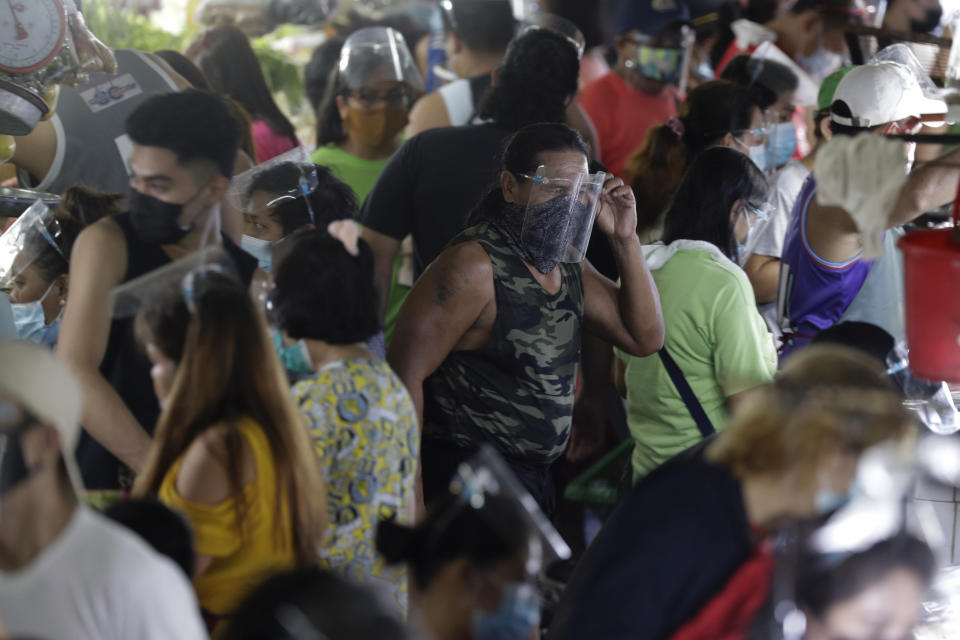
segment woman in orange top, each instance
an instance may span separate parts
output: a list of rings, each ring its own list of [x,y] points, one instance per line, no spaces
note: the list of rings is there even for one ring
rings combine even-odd
[[[155,391],[163,407],[148,464],[134,486],[135,495],[157,495],[162,502],[187,514],[194,528],[197,557],[194,586],[214,637],[220,621],[231,616],[248,593],[275,572],[316,563],[325,510],[324,490],[317,461],[307,433],[291,403],[286,384],[263,321],[244,285],[220,272],[207,270],[190,274],[174,299],[161,300],[140,312],[136,329],[151,361]]]

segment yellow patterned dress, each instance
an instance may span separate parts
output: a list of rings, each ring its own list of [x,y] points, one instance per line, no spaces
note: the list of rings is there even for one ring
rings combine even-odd
[[[404,615],[407,608],[407,577],[405,567],[387,566],[375,545],[377,525],[382,520],[395,520],[402,524],[413,523],[414,488],[419,450],[419,434],[414,406],[403,383],[384,361],[370,359],[346,359],[329,363],[313,376],[293,386],[293,394],[307,423],[323,468],[328,490],[328,527],[322,543],[321,554],[327,566],[348,578],[368,584],[385,593]]]

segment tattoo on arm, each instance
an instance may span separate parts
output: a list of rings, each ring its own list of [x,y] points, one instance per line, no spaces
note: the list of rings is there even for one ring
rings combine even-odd
[[[454,267],[439,276],[436,286],[434,301],[435,305],[443,307],[449,299],[459,292],[460,287],[468,284],[468,280],[466,275],[459,267]]]

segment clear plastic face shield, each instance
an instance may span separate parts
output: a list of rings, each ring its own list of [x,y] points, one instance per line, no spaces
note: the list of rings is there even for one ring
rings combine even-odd
[[[276,157],[232,178],[227,200],[230,206],[244,214],[245,226],[241,247],[256,258],[261,268],[268,273],[272,266],[274,245],[299,229],[316,223],[318,212],[314,211],[309,195],[315,191],[319,184],[319,176],[315,165],[310,162],[306,149],[298,148]]]
[[[397,103],[408,106],[414,97],[424,91],[424,81],[402,35],[396,30],[386,27],[369,27],[354,32],[345,42],[341,51],[338,69],[341,78],[347,88],[361,99],[380,99],[392,104]]]
[[[933,433],[944,435],[956,433],[960,428],[960,418],[951,393],[949,385],[945,382],[933,382],[917,378],[909,369],[909,353],[905,343],[898,343],[887,357],[888,373],[902,391],[904,396],[904,406],[912,412],[923,425]]]
[[[14,279],[30,266],[39,256],[52,247],[59,253],[60,249],[56,242],[61,232],[53,213],[42,201],[37,201],[24,212],[0,237],[0,290],[12,287]]]
[[[455,500],[445,508],[446,512],[443,517],[439,518],[432,534],[434,540],[443,535],[446,529],[444,522],[451,522],[463,509],[472,509],[481,514],[490,514],[489,524],[508,538],[513,537],[517,530],[516,524],[523,523],[521,529],[527,537],[527,553],[524,562],[524,572],[527,582],[532,584],[543,571],[554,562],[570,558],[571,550],[540,508],[536,501],[516,479],[497,452],[488,445],[484,445],[479,452],[467,461],[460,464],[450,482],[449,490]],[[498,511],[494,513],[485,509],[491,500],[496,500],[508,509],[510,518],[506,518]]]
[[[549,263],[565,262],[570,263],[580,262],[584,259],[595,220],[598,213],[606,175],[602,172],[591,174],[571,168],[551,170],[541,164],[534,175],[520,174],[520,178],[530,181],[531,187],[523,215],[521,243],[530,254]]]
[[[877,64],[885,62],[897,63],[906,72],[903,82],[904,92],[915,96],[918,86],[923,98],[914,97],[910,106],[915,113],[907,114],[919,118],[923,124],[934,127],[943,125],[947,120],[947,104],[946,99],[950,92],[936,86],[930,76],[923,67],[909,45],[902,43],[896,43],[881,50],[871,58],[868,64]]]
[[[627,69],[647,79],[664,84],[672,84],[677,85],[681,93],[685,92],[688,84],[690,59],[696,40],[695,30],[686,25],[677,25],[658,36],[651,36],[637,33],[629,37],[636,46],[636,55],[623,63]]]
[[[521,36],[538,29],[543,29],[558,34],[567,40],[577,51],[578,59],[582,59],[586,46],[585,38],[581,31],[569,20],[553,14],[540,12],[536,12],[531,15],[517,18],[523,25],[519,34]]]
[[[929,435],[917,442],[885,443],[871,448],[862,455],[846,502],[820,523],[802,523],[780,537],[777,546],[777,571],[772,585],[773,619],[769,621],[770,637],[797,640],[805,638],[952,637],[956,635],[937,636],[911,635],[914,629],[928,626],[945,609],[944,593],[929,593],[919,574],[926,571],[909,563],[924,554],[937,567],[948,566],[954,523],[941,521],[933,502],[913,498],[919,485],[942,487],[948,491],[960,484],[960,444],[953,438]],[[857,592],[845,594],[843,601],[827,602],[827,611],[818,615],[804,602],[819,585],[834,581],[859,585]],[[864,627],[861,619],[869,601],[891,612],[866,635],[852,633],[848,630]],[[960,583],[954,574],[953,597],[960,596]],[[895,569],[912,569],[917,573],[904,581],[904,572]],[[834,615],[842,603],[844,615]],[[859,579],[866,572],[870,579]]]
[[[135,316],[143,309],[158,300],[168,300],[172,297],[182,296],[189,306],[193,296],[196,274],[217,273],[231,277],[238,278],[236,266],[230,257],[220,246],[209,246],[181,259],[176,260],[113,289],[110,301],[114,318],[130,318]]]

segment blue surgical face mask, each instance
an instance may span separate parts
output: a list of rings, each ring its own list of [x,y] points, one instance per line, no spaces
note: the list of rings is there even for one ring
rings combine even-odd
[[[35,301],[27,303],[11,303],[14,323],[19,339],[34,342],[52,348],[57,343],[62,313],[50,324],[46,324],[42,303],[54,288],[57,282],[53,282],[48,288],[41,298]]]
[[[539,600],[535,587],[524,583],[514,583],[504,587],[499,606],[497,610],[490,612],[475,610],[473,618],[473,640],[524,640],[540,620]]]
[[[292,345],[285,345],[283,342],[283,336],[279,331],[274,330],[271,337],[278,356],[286,370],[293,373],[306,374],[313,373],[315,369],[305,342],[301,339]]]
[[[764,173],[768,167],[767,162],[767,146],[763,144],[751,146],[746,144],[741,138],[734,137],[734,140],[744,148],[748,149],[748,154],[750,158],[759,169]]]
[[[774,143],[773,157],[775,167],[780,167],[786,164],[792,158],[796,151],[797,147],[797,137],[795,125],[791,122],[785,122],[776,125],[773,135]]]
[[[815,497],[815,508],[818,516],[823,516],[838,510],[850,502],[851,498],[850,492],[844,493],[839,493],[829,490],[822,489],[818,491]]]
[[[797,56],[796,61],[802,69],[808,73],[813,79],[818,86],[824,79],[843,65],[843,56],[828,50],[821,44],[817,51],[813,54],[809,56]]]
[[[242,235],[241,244],[242,249],[257,259],[260,268],[269,273],[272,266],[272,248],[273,242],[246,235]]]

